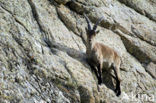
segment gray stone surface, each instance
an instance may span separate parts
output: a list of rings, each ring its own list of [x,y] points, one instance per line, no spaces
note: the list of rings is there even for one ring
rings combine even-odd
[[[156,11],[155,6],[156,4],[154,0],[86,0],[1,0],[0,3],[0,103],[45,103],[49,102],[56,103],[115,103],[113,102],[122,103],[141,102],[145,103],[150,101],[135,98],[135,100],[129,99],[124,99],[125,95],[131,96],[132,92],[134,95],[143,94],[147,94],[149,98],[155,97],[155,98],[149,102],[156,102],[156,80],[155,81],[156,73],[155,74],[156,66],[156,24],[155,19]],[[91,20],[93,25],[99,17],[104,16],[104,19],[98,28],[101,32],[97,35],[96,40],[116,50],[120,55],[122,60],[121,67],[121,75],[123,79],[121,85],[122,93],[120,97],[116,97],[114,90],[115,80],[106,72],[103,73],[104,77],[104,84],[100,85],[97,85],[97,78],[86,61],[84,41],[81,39],[86,37],[85,32],[86,22],[82,14],[85,13]],[[141,6],[146,4],[146,6]]]

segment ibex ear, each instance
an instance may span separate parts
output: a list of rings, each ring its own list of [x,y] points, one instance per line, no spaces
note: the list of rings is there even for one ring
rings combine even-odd
[[[100,31],[101,30],[98,30],[94,33],[98,34]]]

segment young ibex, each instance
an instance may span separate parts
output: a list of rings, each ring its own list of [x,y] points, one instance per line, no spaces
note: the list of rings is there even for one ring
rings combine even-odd
[[[87,60],[91,67],[96,71],[96,75],[98,79],[98,83],[101,84],[102,82],[102,71],[103,67],[108,68],[110,68],[112,65],[116,78],[115,77],[116,81],[116,87],[115,91],[117,96],[119,96],[121,93],[120,84],[121,80],[120,71],[120,64],[121,62],[120,57],[117,53],[116,51],[115,51],[111,48],[103,44],[95,42],[94,39],[96,35],[99,31],[100,30],[96,31],[97,26],[103,19],[103,17],[100,18],[96,23],[93,28],[93,30],[91,27],[89,18],[84,14],[84,16],[87,22],[88,26],[89,27],[84,29],[86,29],[87,36],[86,47],[87,48],[86,52],[87,56]]]

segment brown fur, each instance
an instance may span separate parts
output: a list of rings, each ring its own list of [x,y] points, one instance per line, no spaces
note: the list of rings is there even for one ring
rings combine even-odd
[[[108,68],[110,68],[112,65],[116,70],[117,68],[116,72],[117,70],[117,76],[119,80],[120,81],[121,81],[120,70],[120,64],[121,62],[120,57],[117,53],[116,51],[115,51],[111,48],[103,44],[99,43],[95,43],[93,47],[92,49],[91,47],[90,53],[90,57],[88,57],[94,61],[94,63],[98,64],[96,63],[100,63],[101,65],[100,69],[103,69],[103,67]]]

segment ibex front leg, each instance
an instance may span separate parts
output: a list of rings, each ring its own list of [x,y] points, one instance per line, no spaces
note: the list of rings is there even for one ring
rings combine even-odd
[[[91,60],[87,59],[87,61],[91,68],[95,74],[99,82],[99,76],[97,67]]]
[[[100,62],[99,66],[98,64],[98,74],[99,72],[98,84],[104,83],[103,82],[102,70],[103,68],[103,62]]]

